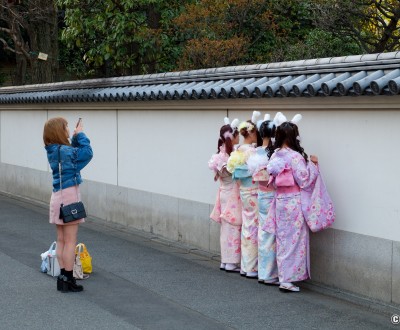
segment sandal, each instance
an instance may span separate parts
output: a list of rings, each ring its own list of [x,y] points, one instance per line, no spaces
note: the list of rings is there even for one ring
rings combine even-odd
[[[238,266],[234,264],[227,264],[225,268],[225,271],[228,272],[240,272],[241,269],[240,266]]]
[[[258,272],[246,272],[246,278],[253,279],[258,279]]]
[[[292,285],[294,284],[288,285],[281,284],[279,287],[279,290],[282,292],[288,293],[289,292],[299,292],[300,290],[300,288],[296,286]]]
[[[275,279],[271,280],[264,280],[263,284],[271,286],[279,286],[280,284],[279,280],[278,279]]]

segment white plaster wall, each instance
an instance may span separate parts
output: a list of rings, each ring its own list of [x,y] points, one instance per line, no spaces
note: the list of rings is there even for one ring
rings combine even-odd
[[[223,124],[223,119],[226,115],[226,111],[221,110],[217,111],[120,111],[118,117],[118,131],[119,153],[118,158],[119,184],[126,187],[207,203],[214,203],[217,185],[213,180],[213,174],[208,168],[207,163],[212,154],[216,152],[219,129]]]
[[[329,192],[334,202],[337,216],[333,228],[396,241],[400,241],[400,187],[397,173],[400,162],[400,154],[396,145],[400,138],[400,112],[379,110],[375,111],[325,111],[321,110],[315,111],[302,110],[303,120],[299,123],[302,145],[308,155],[313,154],[318,156],[321,170]],[[230,111],[230,116],[245,120],[250,119],[252,111]],[[281,110],[290,119],[298,112]],[[277,112],[270,112],[273,117]]]
[[[46,111],[1,111],[1,162],[45,171],[47,170],[47,160],[43,142],[43,129],[47,116]]]
[[[314,114],[315,124],[304,128],[312,130],[315,126],[316,137],[322,136],[327,145],[326,151],[317,139],[308,138],[310,147],[326,158],[321,164],[328,186],[336,205],[337,213],[337,221],[335,228],[368,235],[400,241],[400,205],[398,201],[400,194],[399,181],[396,177],[400,160],[400,156],[395,147],[396,141],[400,141],[400,132],[398,128],[400,121],[400,113],[393,111],[369,111],[357,112],[353,111],[344,113],[334,113],[324,125],[316,125],[324,120],[317,120],[322,117]],[[324,155],[333,153],[334,158],[330,155]]]
[[[94,151],[94,159],[83,172],[83,177],[90,180],[199,202],[213,204],[218,184],[213,181],[213,176],[207,165],[207,161],[216,150],[219,129],[227,110],[177,110],[119,110],[113,109],[91,110],[81,110],[77,107],[63,111],[49,111],[37,109],[30,111],[1,111],[1,162],[46,171],[48,167],[42,140],[43,126],[48,117],[65,116],[73,128],[78,116],[84,119],[85,130],[91,140]],[[368,110],[336,110],[332,109],[302,109],[303,119],[299,125],[303,146],[308,154],[318,155],[323,176],[336,207],[337,218],[333,228],[396,241],[400,241],[400,205],[398,201],[400,192],[397,175],[400,158],[396,145],[400,138],[400,112],[396,110]],[[254,106],[249,110],[228,110],[230,119],[237,117],[241,120],[249,119]],[[281,109],[290,119],[297,111]],[[267,99],[264,108],[270,106]]]
[[[50,118],[61,116],[68,120],[71,136],[76,125],[78,118],[82,118],[84,127],[84,131],[91,141],[94,156],[92,160],[81,172],[84,180],[87,179],[104,183],[117,185],[117,154],[118,150],[117,137],[117,110],[109,109],[111,110],[93,111],[84,110],[64,111],[49,111],[48,116]]]

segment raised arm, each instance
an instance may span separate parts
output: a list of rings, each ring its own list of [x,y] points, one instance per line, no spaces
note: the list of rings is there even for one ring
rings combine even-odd
[[[91,147],[89,138],[82,132],[77,133],[79,134],[74,135],[70,144],[74,147],[76,155],[77,169],[79,171],[82,169],[89,163],[93,156],[93,152]]]

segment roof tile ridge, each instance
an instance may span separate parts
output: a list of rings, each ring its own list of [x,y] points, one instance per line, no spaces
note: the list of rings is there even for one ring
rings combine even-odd
[[[337,57],[317,58],[313,59],[279,62],[274,62],[262,64],[241,65],[193,70],[167,72],[150,74],[107,78],[96,78],[84,80],[76,80],[52,83],[27,85],[21,86],[9,86],[0,88],[0,94],[12,93],[21,93],[31,91],[52,91],[60,89],[79,89],[109,87],[118,87],[143,84],[160,84],[173,81],[175,79],[183,81],[191,78],[204,79],[230,78],[232,76],[237,76],[241,74],[272,73],[290,74],[294,71],[309,70],[321,68],[325,70],[331,68],[335,70],[342,67],[344,69],[361,64],[373,65],[375,61],[378,64],[385,64],[382,61],[400,60],[400,51],[395,52],[354,55]]]

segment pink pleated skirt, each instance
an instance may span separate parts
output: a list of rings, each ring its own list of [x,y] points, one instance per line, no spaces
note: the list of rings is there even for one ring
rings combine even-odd
[[[59,219],[60,211],[60,206],[63,201],[64,206],[78,201],[78,198],[80,198],[80,194],[79,185],[76,186],[70,187],[62,190],[62,199],[61,196],[61,191],[53,192],[51,196],[50,203],[50,212],[49,221],[51,224],[62,225],[72,225],[81,223],[86,222],[84,218],[68,223],[64,223],[62,219]]]

